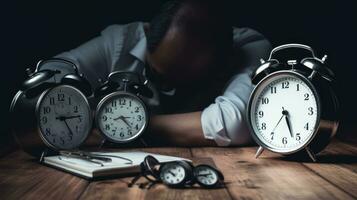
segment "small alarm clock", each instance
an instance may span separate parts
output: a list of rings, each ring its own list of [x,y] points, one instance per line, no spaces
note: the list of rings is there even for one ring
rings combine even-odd
[[[160,179],[164,184],[169,186],[170,187],[183,187],[187,185],[191,185],[193,177],[193,166],[189,163],[187,161],[181,160],[179,161],[175,161],[162,164],[159,169],[159,175]]]
[[[144,160],[140,165],[141,172],[138,176],[134,177],[129,185],[131,188],[141,177],[145,177],[150,183],[149,188],[156,183],[162,183],[170,187],[178,188],[191,187],[197,183],[201,186],[207,188],[216,188],[222,186],[224,179],[223,174],[217,169],[209,165],[203,164],[198,165],[194,166],[191,161],[185,160],[180,160],[165,162],[160,163],[154,156],[149,155],[144,158]]]
[[[96,108],[95,120],[96,126],[100,131],[106,140],[116,143],[128,143],[133,141],[143,134],[149,122],[149,117],[148,110],[145,103],[140,97],[140,92],[145,85],[145,81],[141,80],[138,74],[131,72],[124,72],[118,71],[110,74],[107,81],[101,87],[96,90],[96,96],[101,99]]]
[[[268,61],[262,60],[262,65],[256,69],[252,77],[252,83],[256,85],[250,97],[247,112],[247,119],[251,134],[256,143],[260,146],[256,154],[256,158],[266,149],[284,155],[297,154],[295,155],[307,154],[313,161],[317,161],[315,155],[326,147],[330,140],[336,133],[338,126],[338,100],[332,88],[334,79],[334,75],[325,63],[327,56],[324,56],[321,60],[317,58],[312,48],[308,46],[300,44],[287,44],[274,48],[271,52]],[[274,56],[280,52],[289,53],[292,49],[297,50],[301,50],[311,55],[300,59],[278,59]]]
[[[202,164],[194,167],[193,172],[195,178],[195,182],[196,182],[201,186],[207,188],[214,188],[219,187],[222,182],[223,182],[224,178],[223,174],[220,171],[210,165]]]
[[[79,75],[76,66],[72,63],[68,61],[59,59],[55,59],[40,62],[37,66],[36,70],[33,74],[28,69],[29,77],[24,83],[13,99],[10,108],[11,121],[13,132],[18,143],[24,150],[32,155],[39,157],[45,153],[73,149],[79,147],[87,137],[92,127],[92,114],[86,97],[92,93],[90,85],[84,77]]]

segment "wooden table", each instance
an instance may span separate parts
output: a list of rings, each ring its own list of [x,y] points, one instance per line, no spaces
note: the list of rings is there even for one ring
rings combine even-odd
[[[357,145],[348,144],[334,141],[328,147],[319,157],[319,163],[303,162],[297,162],[285,157],[281,157],[275,154],[265,151],[259,160],[253,157],[257,147],[233,148],[152,148],[138,149],[149,152],[191,158],[197,163],[204,162],[214,162],[216,166],[222,170],[225,177],[225,188],[207,190],[197,187],[189,189],[170,189],[163,185],[158,184],[149,189],[139,187],[140,183],[130,188],[128,184],[132,177],[119,178],[96,181],[89,181],[39,164],[26,154],[21,151],[14,152],[0,159],[0,199],[83,199],[193,199],[215,200],[232,199],[270,199],[274,200],[281,199],[340,199],[344,200],[357,199]],[[141,184],[145,184],[145,180],[141,180]]]

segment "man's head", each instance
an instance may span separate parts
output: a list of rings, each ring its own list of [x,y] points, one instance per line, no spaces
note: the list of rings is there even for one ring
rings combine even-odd
[[[217,5],[217,1],[185,0],[183,1],[170,1],[165,4],[158,15],[153,19],[147,32],[148,52],[147,59],[152,68],[169,82],[174,85],[184,85],[192,83],[193,81],[205,78],[219,62],[225,60],[225,56],[229,54],[232,43],[232,27],[227,21],[221,5]]]

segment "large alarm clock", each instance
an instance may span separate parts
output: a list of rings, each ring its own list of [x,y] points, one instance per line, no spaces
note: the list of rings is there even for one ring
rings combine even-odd
[[[117,71],[110,74],[107,82],[97,90],[97,96],[101,96],[96,109],[95,120],[96,126],[100,131],[106,140],[116,143],[128,143],[133,141],[143,134],[148,124],[149,119],[148,110],[145,103],[140,97],[138,92],[142,86],[141,81],[137,74],[129,72],[121,72]]]
[[[288,44],[277,47],[273,49],[267,61],[262,61],[262,65],[256,69],[252,77],[252,83],[256,85],[250,97],[247,112],[247,119],[251,134],[256,143],[260,146],[256,154],[257,158],[266,149],[284,155],[294,154],[299,155],[303,154],[307,155],[314,161],[316,161],[316,154],[325,148],[331,139],[336,133],[338,125],[338,102],[332,87],[334,76],[332,72],[325,64],[326,56],[322,59],[317,58],[312,48],[308,46],[299,44]],[[278,59],[275,55],[281,52],[288,53],[293,49],[299,49],[309,53],[311,56],[300,58],[302,59]]]
[[[92,114],[86,96],[90,95],[91,91],[89,83],[83,77],[79,75],[76,66],[70,62],[64,60],[56,59],[51,61],[46,61],[44,67],[40,64],[34,73],[30,73],[28,78],[24,83],[13,99],[10,108],[12,128],[16,139],[20,146],[27,152],[38,157],[47,153],[55,152],[61,150],[68,150],[78,148],[84,141],[87,137],[92,127]],[[52,65],[52,68],[48,68],[48,64]]]

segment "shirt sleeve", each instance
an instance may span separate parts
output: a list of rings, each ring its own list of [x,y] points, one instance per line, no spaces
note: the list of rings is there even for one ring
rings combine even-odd
[[[250,144],[252,141],[246,122],[246,110],[249,98],[253,88],[251,81],[250,75],[254,68],[259,65],[259,59],[267,57],[271,49],[269,41],[264,38],[249,42],[240,47],[245,56],[246,60],[243,64],[246,66],[245,70],[241,73],[234,75],[228,83],[228,85],[221,96],[216,97],[215,101],[211,105],[204,109],[201,116],[201,120],[204,137],[215,141],[219,146],[240,145],[238,146]]]

